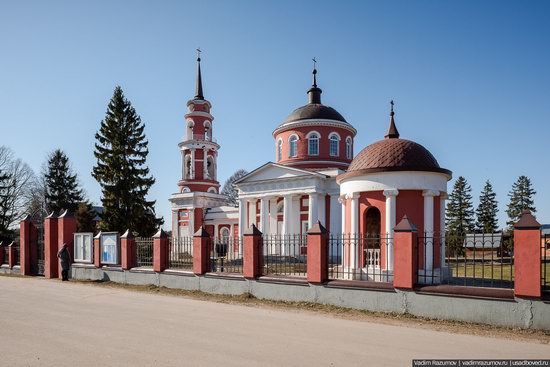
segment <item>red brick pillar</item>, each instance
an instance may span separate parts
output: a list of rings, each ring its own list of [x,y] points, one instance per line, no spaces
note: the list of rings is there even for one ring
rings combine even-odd
[[[74,234],[76,231],[76,220],[73,215],[73,214],[66,210],[58,218],[58,251],[62,248],[64,244],[66,244],[71,258],[71,262],[74,261]],[[61,269],[60,261],[58,261],[58,269]],[[58,271],[58,277],[61,278],[61,271]],[[56,254],[57,257],[57,251]]]
[[[21,275],[31,275],[32,267],[37,265],[37,233],[36,229],[29,216],[28,216],[22,220],[20,224],[20,269]]]
[[[416,281],[417,263],[416,248],[417,242],[417,230],[415,225],[405,215],[399,223],[394,228],[394,277],[393,284],[395,288],[408,289],[412,289],[414,286]]]
[[[520,220],[514,226],[514,264],[515,268],[514,291],[515,295],[519,297],[541,297],[541,236],[540,225],[530,211],[527,210],[522,213]]]
[[[8,264],[11,270],[15,265],[16,267],[16,256],[18,255],[17,253],[16,244],[17,243],[13,242],[9,245],[8,252]]]
[[[210,236],[203,225],[202,225],[194,235],[193,240],[193,273],[197,275],[201,275],[209,271],[210,255],[209,247],[210,241]]]
[[[310,228],[307,234],[307,279],[309,283],[315,283],[319,284],[328,281],[328,232],[319,221]]]
[[[101,232],[99,232],[93,239],[93,259],[94,265],[97,269],[101,267],[101,243],[100,245]]]
[[[262,275],[263,261],[263,245],[262,232],[253,224],[243,232],[243,275],[245,278],[252,279],[256,278]]]
[[[57,255],[58,249],[58,218],[54,217],[53,211],[50,215],[45,218],[44,225],[44,274],[45,278],[59,278],[59,271]]]
[[[153,236],[154,243],[153,244],[153,270],[156,272],[161,272],[165,270],[168,266],[168,237],[166,233],[161,229]]]
[[[128,270],[136,266],[136,248],[135,239],[131,231],[127,230],[120,238],[121,242],[121,266],[123,270]]]

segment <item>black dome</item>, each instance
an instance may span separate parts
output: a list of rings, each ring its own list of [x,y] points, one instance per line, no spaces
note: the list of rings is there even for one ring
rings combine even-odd
[[[283,124],[295,121],[306,119],[323,119],[334,120],[343,122],[347,122],[343,116],[337,111],[333,108],[322,104],[308,104],[294,110],[285,120]]]

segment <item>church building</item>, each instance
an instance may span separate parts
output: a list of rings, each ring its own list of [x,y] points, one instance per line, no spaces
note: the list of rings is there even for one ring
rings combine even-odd
[[[217,176],[217,157],[220,146],[214,136],[214,119],[210,112],[212,104],[204,98],[199,56],[195,97],[187,102],[189,110],[185,116],[184,137],[179,146],[181,154],[181,179],[178,183],[179,191],[171,196],[173,237],[191,236],[203,225],[212,236],[219,238],[242,235],[243,230],[254,224],[266,235],[305,235],[309,228],[318,221],[332,233],[368,233],[391,236],[397,221],[406,214],[419,228],[419,233],[443,233],[447,183],[451,178],[451,172],[440,167],[434,156],[420,144],[400,138],[395,121],[392,100],[388,132],[385,138],[368,146],[355,156],[354,151],[354,139],[358,131],[335,109],[322,103],[322,91],[317,84],[317,71],[314,66],[312,87],[307,91],[308,103],[296,109],[273,130],[275,160],[255,169],[235,182],[238,192],[238,207],[229,206],[226,196],[220,194],[220,186]],[[390,246],[382,256],[391,260],[394,252]]]

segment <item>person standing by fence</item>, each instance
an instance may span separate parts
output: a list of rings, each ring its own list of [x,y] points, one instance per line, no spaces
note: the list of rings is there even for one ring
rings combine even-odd
[[[62,248],[58,252],[57,256],[60,260],[62,271],[62,281],[68,281],[68,274],[70,267],[70,260],[71,262],[70,254],[68,250],[67,244],[64,244]]]

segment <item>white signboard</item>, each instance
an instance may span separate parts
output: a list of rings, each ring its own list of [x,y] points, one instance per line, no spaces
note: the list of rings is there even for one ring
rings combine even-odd
[[[93,233],[74,233],[74,252],[75,262],[79,262],[92,263],[92,256],[93,252],[92,248],[93,242]]]
[[[114,232],[108,232],[106,233],[101,233],[100,241],[101,247],[101,264],[111,264],[115,265],[118,264],[118,233]]]

